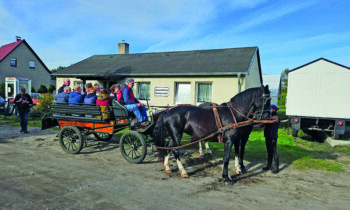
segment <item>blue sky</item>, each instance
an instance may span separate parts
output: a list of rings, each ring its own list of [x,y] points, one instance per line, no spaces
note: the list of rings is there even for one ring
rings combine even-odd
[[[346,66],[350,66],[350,17],[349,13],[350,1],[344,0],[306,0],[300,1],[278,0],[168,0],[49,0],[0,0],[0,46],[14,41],[16,35],[23,37],[51,70],[59,66],[68,66],[92,55],[99,54],[117,54],[117,43],[123,40],[130,44],[130,53],[174,51],[258,46],[260,51],[262,70],[264,74],[279,74],[286,68],[292,69],[321,57],[328,59]]]

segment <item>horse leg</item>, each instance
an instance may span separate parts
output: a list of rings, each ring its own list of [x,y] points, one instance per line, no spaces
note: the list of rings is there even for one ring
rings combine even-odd
[[[209,143],[208,141],[205,142],[206,148],[206,152],[209,153],[210,156],[212,156],[212,151],[210,150]]]
[[[224,143],[224,152],[223,163],[224,161],[223,166],[223,170],[222,177],[223,177],[225,182],[232,182],[232,181],[228,175],[228,169],[230,154],[232,148],[232,144],[233,145],[231,140],[230,139]]]
[[[172,142],[175,147],[180,145],[181,139],[183,134],[183,130],[179,130],[181,129],[174,127],[176,126],[173,126],[169,128],[169,132],[173,141]],[[178,168],[181,173],[181,177],[186,178],[188,178],[188,175],[182,164],[180,160],[180,154],[179,149],[172,151],[174,155],[178,165]]]
[[[177,151],[173,151],[173,153],[177,162],[179,171],[180,171],[181,175],[181,177],[186,178],[188,178],[189,177],[181,162],[180,157],[180,155],[179,150],[175,150]]]
[[[203,158],[204,157],[204,153],[202,147],[202,142],[199,142],[199,146],[200,158]]]
[[[244,159],[245,147],[248,140],[248,138],[249,136],[246,137],[245,135],[241,140],[240,151],[240,155],[239,162],[240,168],[243,174],[244,173],[246,172],[246,169],[244,163]]]
[[[239,163],[240,161],[239,156],[240,158],[240,152],[239,148],[240,144],[240,140],[236,140],[234,143],[235,155],[235,166],[234,171],[235,169],[235,174],[242,174],[242,171]]]
[[[165,173],[169,173],[168,174],[172,173],[172,171],[169,166],[169,158],[171,153],[169,151],[168,153],[165,157],[164,159],[164,163]]]

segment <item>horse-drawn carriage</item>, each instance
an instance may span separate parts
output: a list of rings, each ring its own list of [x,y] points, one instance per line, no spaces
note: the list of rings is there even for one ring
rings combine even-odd
[[[151,146],[150,155],[153,151],[153,143],[152,134],[155,122],[160,113],[152,115],[153,122],[148,127],[141,129],[134,129],[132,116],[125,107],[116,102],[115,101],[114,105],[109,107],[109,113],[102,112],[100,106],[84,104],[78,104],[54,103],[50,105],[50,112],[45,115],[42,120],[42,130],[50,128],[58,125],[60,129],[59,136],[59,142],[62,149],[66,152],[72,154],[76,154],[80,152],[84,146],[87,146],[88,140],[88,136],[92,134],[100,141],[108,141],[112,138],[114,134],[128,128],[130,129],[122,135],[119,143],[121,152],[124,158],[131,163],[141,163],[144,159],[147,153],[147,146]]]
[[[126,128],[130,129],[122,135],[119,143],[121,152],[124,158],[131,163],[139,163],[143,161],[147,153],[147,145],[151,145],[151,152],[153,152],[153,144],[160,150],[159,157],[164,160],[165,173],[171,173],[168,162],[171,151],[174,155],[180,172],[182,177],[188,177],[187,173],[181,163],[179,149],[187,145],[179,145],[184,133],[190,135],[192,143],[188,145],[206,140],[211,140],[218,136],[218,141],[224,143],[224,158],[223,176],[226,181],[232,181],[228,175],[228,168],[230,153],[233,145],[235,145],[235,163],[236,173],[242,173],[245,169],[243,162],[244,151],[249,135],[253,128],[253,123],[273,123],[267,120],[269,116],[270,99],[268,86],[262,87],[248,89],[231,98],[228,102],[218,105],[209,103],[202,107],[190,106],[178,106],[152,115],[152,122],[147,128],[139,130],[135,130],[132,125],[127,109],[118,103],[109,107],[114,115],[114,119],[106,119],[103,117],[106,113],[102,112],[99,106],[91,106],[84,104],[52,104],[50,108],[50,112],[42,121],[42,129],[59,125],[61,129],[59,136],[59,141],[62,148],[65,152],[75,154],[80,152],[84,144],[87,145],[87,136],[93,134],[98,140],[110,140],[114,134]]]

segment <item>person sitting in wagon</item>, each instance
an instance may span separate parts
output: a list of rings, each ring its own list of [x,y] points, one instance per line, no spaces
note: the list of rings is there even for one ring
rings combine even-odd
[[[67,103],[69,99],[69,95],[71,91],[71,88],[69,86],[65,86],[67,87],[64,87],[64,92],[60,93],[55,96],[55,102],[62,103]]]
[[[97,97],[96,104],[101,107],[102,117],[104,119],[109,119],[113,118],[113,113],[110,111],[108,106],[111,106],[111,100],[108,94],[108,93],[107,89],[102,89],[100,93]]]
[[[96,92],[96,90],[94,86],[92,86],[92,83],[87,83],[85,86],[85,88],[87,93],[85,97],[84,96],[84,100],[83,102],[87,104],[96,104],[97,97]]]
[[[143,127],[148,126],[150,123],[147,114],[146,109],[143,103],[139,103],[141,102],[134,96],[132,88],[134,87],[134,79],[131,79],[131,78],[126,80],[126,82],[118,93],[118,99],[117,97],[118,102],[124,106],[129,112],[133,112]]]

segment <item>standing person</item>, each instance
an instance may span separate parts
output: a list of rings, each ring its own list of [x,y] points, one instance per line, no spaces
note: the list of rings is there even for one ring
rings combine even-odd
[[[110,91],[111,91],[110,96],[112,99],[112,100],[116,100],[118,97],[118,92],[120,91],[121,87],[119,84],[115,84],[111,86]]]
[[[126,107],[126,108],[129,112],[133,112],[138,119],[142,126],[147,126],[151,123],[148,120],[148,115],[147,117],[146,109],[143,103],[140,103],[138,99],[134,97],[133,91],[132,89],[134,86],[134,79],[130,79],[132,78],[126,80],[126,85],[125,83],[120,91],[119,91],[117,100],[119,100],[117,101]]]
[[[264,132],[266,147],[268,155],[267,164],[263,169],[264,170],[268,170],[272,169],[272,162],[274,159],[275,166],[273,171],[271,172],[276,173],[280,172],[279,171],[279,158],[277,152],[277,148],[278,130],[280,122],[280,120],[277,114],[278,107],[276,105],[272,104],[270,108],[271,108],[271,115],[270,119],[276,121],[273,123],[266,123]]]
[[[70,86],[70,79],[64,79],[64,83],[58,90],[58,94],[64,92],[64,88],[67,86]]]
[[[17,110],[19,114],[21,127],[21,131],[20,132],[28,133],[27,128],[28,113],[30,112],[30,107],[33,103],[32,99],[30,95],[26,93],[26,89],[22,87],[23,88],[20,88],[21,93],[16,95],[14,101],[17,108]]]
[[[64,88],[64,92],[60,93],[55,96],[55,102],[63,103],[67,103],[69,99],[69,95],[71,91],[71,88],[68,86],[67,86]]]

